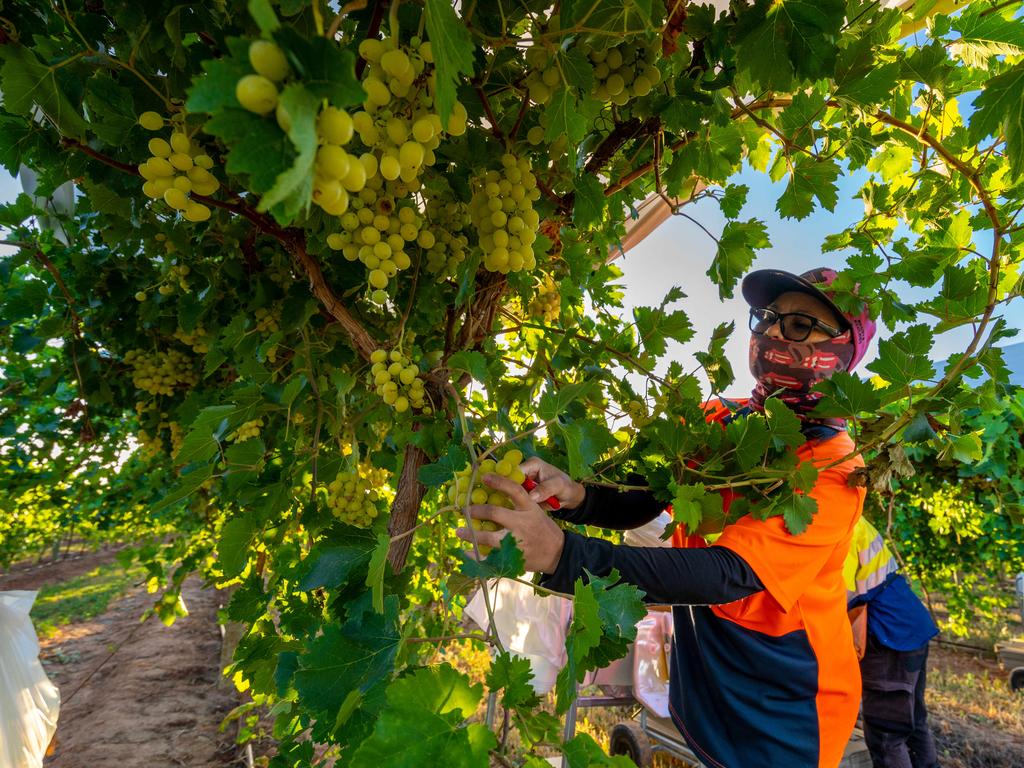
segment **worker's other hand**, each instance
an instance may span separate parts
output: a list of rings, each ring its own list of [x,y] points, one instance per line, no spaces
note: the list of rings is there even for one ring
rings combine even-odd
[[[533,501],[522,486],[510,479],[494,474],[485,474],[482,479],[487,486],[506,495],[515,506],[515,510],[489,504],[469,505],[467,512],[472,519],[492,521],[504,529],[496,531],[474,530],[461,526],[456,532],[460,539],[471,542],[475,539],[478,546],[500,547],[501,538],[512,534],[525,559],[526,571],[553,573],[560,559],[564,543],[564,534],[560,527]]]
[[[553,496],[557,498],[563,508],[573,509],[580,506],[583,502],[585,497],[585,489],[582,484],[574,481],[563,471],[537,457],[530,457],[519,466],[521,470],[527,478],[534,480],[538,485],[529,492],[530,499],[538,503]]]

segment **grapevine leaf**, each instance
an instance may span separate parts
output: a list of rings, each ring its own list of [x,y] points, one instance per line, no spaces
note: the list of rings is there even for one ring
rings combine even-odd
[[[982,443],[979,435],[974,433],[968,433],[968,434],[949,436],[949,444],[951,452],[956,461],[968,464],[973,464],[982,460],[984,453]]]
[[[100,72],[88,79],[86,86],[85,103],[89,111],[90,125],[94,133],[106,143],[113,146],[119,146],[125,143],[136,124],[134,101],[130,90],[116,83],[108,73]]]
[[[735,327],[735,322],[718,324],[712,334],[707,351],[695,351],[695,357],[701,365],[711,384],[713,392],[723,392],[735,379],[732,366],[726,354],[725,347]]]
[[[449,445],[446,452],[437,462],[420,467],[418,474],[419,481],[428,487],[437,487],[451,479],[456,472],[464,468],[469,461],[469,456],[461,444],[455,443]]]
[[[240,514],[226,522],[222,527],[217,547],[217,554],[223,578],[229,579],[241,573],[249,559],[250,544],[257,531],[256,523],[251,516]]]
[[[3,65],[0,69],[4,108],[8,113],[32,116],[36,107],[51,121],[64,136],[81,139],[85,137],[87,129],[84,119],[72,103],[58,79],[59,68],[44,65],[32,50],[23,46],[8,42],[0,47],[0,56],[3,60]]]
[[[270,3],[270,0],[249,0],[248,5],[248,9],[250,14],[259,27],[262,33],[267,34],[272,33],[280,27],[280,23]]]
[[[811,413],[812,417],[830,417],[853,418],[862,413],[874,414],[881,405],[879,394],[870,383],[862,380],[855,375],[848,372],[838,372],[829,378],[816,384],[811,390],[822,393],[823,397]]]
[[[579,143],[587,132],[587,120],[576,97],[574,90],[568,87],[562,87],[555,91],[551,98],[546,110],[548,121],[544,137],[546,141],[554,141],[560,136],[565,135],[571,143]]]
[[[481,723],[465,725],[466,719],[473,715],[482,697],[483,690],[480,684],[471,684],[466,676],[445,663],[435,667],[421,668],[391,683],[386,690],[386,705],[381,711],[373,733],[358,749],[352,757],[352,768],[403,768],[410,765],[442,765],[454,768],[487,768],[489,751],[498,745],[493,733]]]
[[[705,512],[705,498],[710,496],[717,506],[718,510],[721,511],[721,498],[717,493],[708,495],[703,484],[679,485],[674,482],[670,484],[669,489],[673,496],[671,504],[674,523],[685,525],[688,534],[694,534],[704,518]]]
[[[204,112],[213,114],[225,109],[242,109],[235,95],[237,82],[243,77],[253,72],[248,61],[248,42],[237,38],[231,38],[226,41],[231,55],[213,59],[208,59],[202,62],[203,76],[197,79],[188,91],[186,107],[189,112]]]
[[[502,536],[500,547],[492,547],[484,559],[479,561],[474,559],[466,550],[459,551],[462,559],[461,572],[468,578],[480,579],[503,578],[517,578],[525,572],[525,560],[522,552],[511,535]]]
[[[906,443],[915,443],[926,442],[936,437],[937,433],[931,425],[926,413],[922,412],[918,412],[904,430],[901,438],[901,442]]]
[[[238,108],[222,110],[204,124],[204,130],[222,140],[230,147],[225,168],[229,174],[246,174],[249,178],[249,187],[253,192],[260,194],[270,189],[277,178],[294,166],[295,153],[294,146],[287,136],[273,120],[265,119],[246,110]]]
[[[372,589],[372,597],[374,610],[381,614],[384,610],[384,580],[388,564],[387,557],[390,547],[390,537],[383,532],[377,535],[377,542],[370,559],[365,584]]]
[[[584,664],[589,653],[601,642],[602,630],[599,615],[599,608],[594,590],[591,586],[584,584],[583,579],[579,577],[574,584],[573,617],[566,638],[567,663],[559,673],[556,680],[556,713],[564,714],[576,696],[576,684],[581,682],[586,671]]]
[[[371,532],[357,527],[340,525],[334,525],[329,543],[316,544],[306,560],[313,564],[298,583],[298,589],[305,591],[320,588],[334,589],[348,584],[354,576],[359,576],[371,561],[378,543]]]
[[[761,249],[771,246],[765,224],[755,219],[751,219],[744,222],[734,221],[727,222],[719,239],[716,255],[707,274],[719,287],[720,299],[731,298],[736,284],[741,276],[747,272],[755,257],[755,249]]]
[[[971,121],[971,133],[977,137],[991,136],[1006,138],[1006,155],[1009,160],[1012,175],[1016,178],[1024,171],[1024,60],[1007,71],[987,81],[982,92],[974,101],[975,111]]]
[[[562,753],[569,768],[593,768],[597,767],[618,768],[634,768],[634,762],[628,757],[624,755],[609,756],[589,734],[581,733],[562,745]]]
[[[879,342],[879,357],[866,367],[880,376],[894,387],[903,387],[915,381],[931,379],[936,372],[928,356],[932,349],[933,337],[930,328],[926,325],[920,323]]]
[[[352,620],[341,626],[330,623],[324,625],[320,634],[310,640],[298,658],[298,668],[294,674],[293,685],[301,698],[311,710],[330,722],[336,722],[337,715],[353,691],[362,696],[358,713],[350,713],[343,723],[346,727],[343,732],[335,731],[335,737],[344,742],[360,741],[371,730],[373,722],[384,703],[384,692],[393,673],[396,655],[401,639],[398,629],[398,598],[394,595],[387,595],[383,614],[364,614],[359,621]]]
[[[300,84],[290,84],[281,92],[279,105],[290,116],[288,135],[297,153],[291,167],[277,177],[272,188],[263,195],[257,210],[266,212],[283,203],[283,220],[290,220],[309,206],[312,194],[313,169],[318,143],[316,128],[316,118],[320,103],[317,97]]]
[[[505,650],[496,655],[487,674],[486,681],[487,688],[491,691],[504,690],[502,701],[506,708],[535,707],[540,701],[531,684],[533,676],[530,662],[527,658],[514,656]]]
[[[587,0],[570,0],[560,4],[562,22],[564,26],[585,26],[592,29],[596,28],[622,34],[642,31],[654,24],[657,17],[653,0],[608,0],[598,3],[594,3]]]
[[[544,421],[548,421],[556,418],[565,413],[568,406],[576,400],[588,398],[597,390],[599,383],[593,380],[584,382],[566,385],[558,389],[549,389],[541,396],[537,409],[537,416]]]
[[[616,442],[605,425],[592,420],[578,420],[567,423],[561,422],[556,426],[565,439],[570,474],[575,477],[589,476],[592,467],[608,449],[613,448]]]
[[[745,418],[735,419],[726,426],[726,435],[735,450],[736,460],[742,471],[748,471],[762,461],[767,450],[773,439],[765,419],[754,415]]]
[[[819,161],[809,157],[801,157],[794,165],[787,188],[777,201],[776,208],[780,215],[787,218],[804,219],[815,209],[813,199],[816,198],[823,208],[830,211],[834,210],[838,198],[836,180],[842,171],[835,161]]]
[[[448,367],[454,371],[464,371],[469,373],[477,381],[481,383],[486,383],[488,379],[487,364],[487,360],[481,352],[473,350],[463,350],[452,355],[448,361]]]
[[[670,339],[680,343],[685,343],[693,337],[694,329],[686,313],[682,310],[667,312],[662,308],[636,307],[634,311],[634,317],[641,342],[647,353],[656,356],[664,355],[666,351],[665,339]]]
[[[766,420],[772,441],[776,449],[782,449],[787,447],[794,448],[798,447],[804,443],[805,439],[801,430],[801,421],[786,405],[776,398],[770,398],[765,401],[765,412]]]
[[[796,536],[804,532],[813,519],[813,515],[817,512],[818,507],[817,502],[814,498],[798,493],[788,493],[782,500],[777,503],[773,509],[773,513],[782,515],[786,526],[790,533]]]
[[[594,78],[593,71],[593,66],[584,52],[579,47],[575,47],[560,51],[557,58],[559,64],[567,82],[574,87],[585,93],[591,92]]]
[[[746,203],[749,192],[749,186],[741,184],[729,184],[725,188],[723,197],[718,201],[723,214],[729,219],[736,219],[743,207]]]
[[[207,480],[212,477],[213,471],[212,465],[207,464],[195,468],[188,472],[182,474],[180,480],[175,488],[151,508],[151,512],[155,513],[167,508],[191,495]]]
[[[352,51],[338,47],[335,42],[319,36],[307,38],[291,27],[285,27],[275,33],[274,39],[287,53],[289,61],[301,79],[301,86],[319,99],[326,99],[335,107],[342,108],[362,103],[365,98],[365,91],[355,76],[355,56]]]
[[[605,199],[603,184],[593,175],[586,174],[576,178],[574,183],[575,197],[575,204],[573,210],[573,222],[579,227],[585,229],[599,223],[604,215]]]
[[[427,30],[436,67],[436,104],[442,124],[446,126],[456,99],[456,87],[459,73],[471,76],[474,70],[473,59],[474,46],[468,30],[457,15],[449,0],[426,0],[425,9]]]

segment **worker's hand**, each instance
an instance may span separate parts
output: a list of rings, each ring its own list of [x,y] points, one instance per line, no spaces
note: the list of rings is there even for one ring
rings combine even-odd
[[[461,526],[456,532],[460,539],[471,542],[475,539],[478,546],[500,547],[501,538],[511,534],[525,557],[525,567],[527,571],[553,573],[560,559],[564,543],[564,534],[559,526],[533,501],[522,486],[510,479],[494,474],[485,474],[482,479],[487,486],[504,494],[515,504],[515,510],[488,504],[472,505],[467,508],[471,518],[492,521],[505,529],[496,531],[474,530]]]
[[[573,509],[580,506],[583,502],[585,497],[585,490],[583,485],[574,481],[565,473],[556,467],[543,461],[537,457],[532,457],[521,463],[520,468],[527,478],[534,480],[538,485],[529,492],[530,499],[536,503],[553,496],[557,498],[563,508]]]

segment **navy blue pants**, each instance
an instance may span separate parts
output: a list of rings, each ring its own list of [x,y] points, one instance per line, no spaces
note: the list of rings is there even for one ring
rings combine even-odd
[[[927,712],[924,699],[928,645],[912,651],[896,651],[882,645],[869,632],[866,652],[861,662],[863,685],[862,709],[865,740],[870,752],[874,768],[939,768],[933,738],[927,720]]]

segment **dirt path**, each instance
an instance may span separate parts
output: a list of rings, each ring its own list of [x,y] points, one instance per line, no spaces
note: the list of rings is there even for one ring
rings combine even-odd
[[[153,617],[140,626],[138,618],[154,598],[139,587],[110,604],[109,611],[94,620],[70,624],[41,643],[41,658],[51,679],[59,686],[63,697],[54,755],[45,761],[46,768],[218,768],[241,764],[231,735],[217,732],[222,718],[238,703],[232,688],[219,685],[220,635],[215,618],[220,596],[191,579],[182,593],[191,614],[167,628]],[[43,584],[73,578],[113,559],[113,550],[58,563],[49,568],[25,570],[0,577],[0,589],[39,589]]]
[[[86,573],[97,567],[114,561],[117,552],[122,547],[110,548],[78,554],[53,562],[48,559],[41,563],[30,562],[16,565],[9,570],[0,573],[0,591],[15,590],[37,590],[44,585],[70,580]]]

